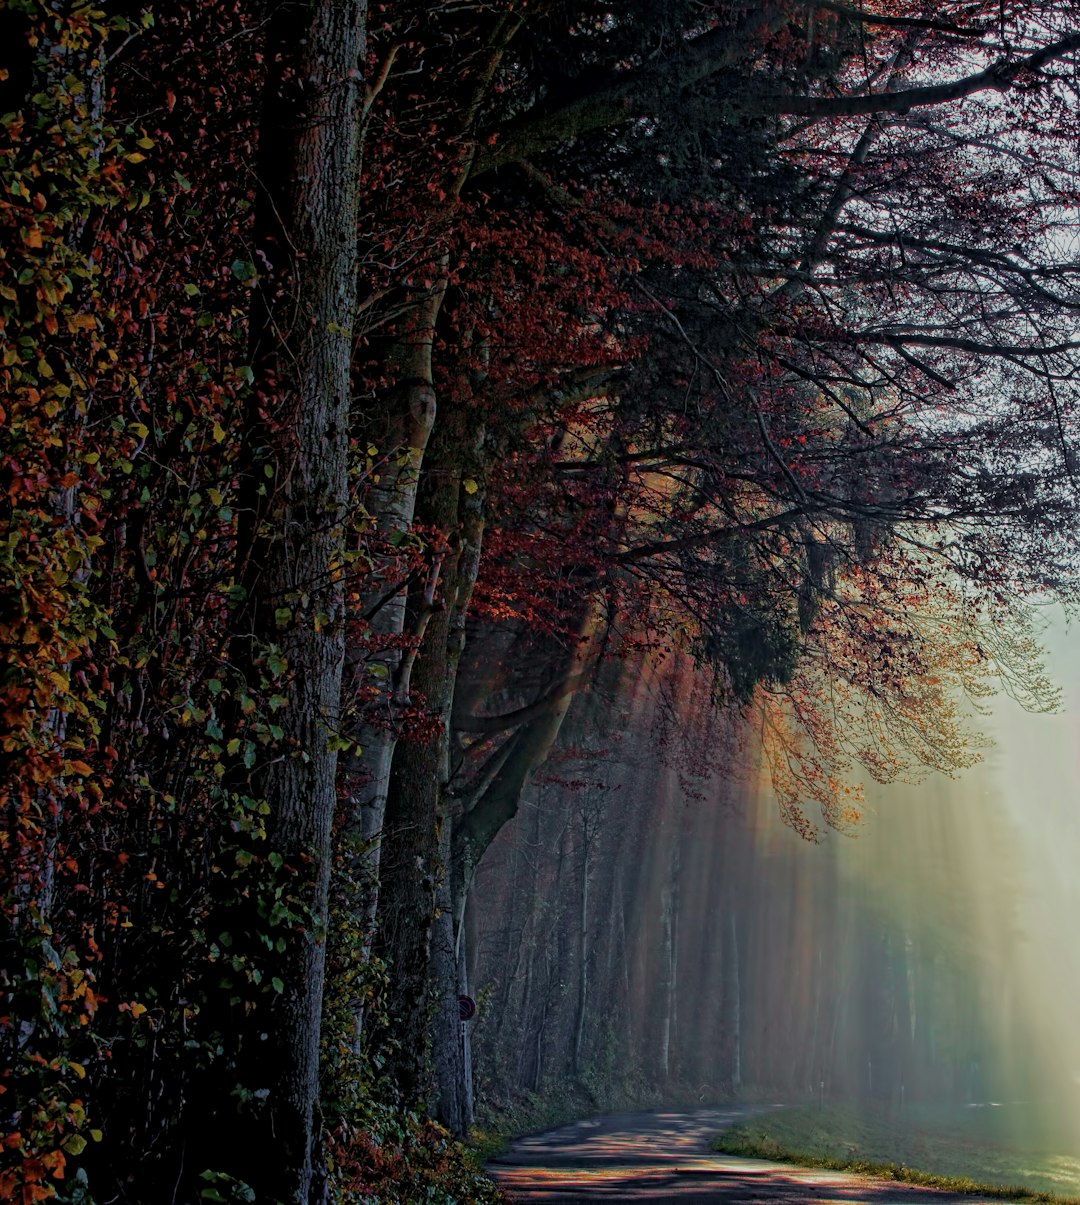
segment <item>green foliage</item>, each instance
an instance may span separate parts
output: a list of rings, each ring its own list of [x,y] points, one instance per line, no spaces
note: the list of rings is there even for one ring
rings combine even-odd
[[[209,1202],[253,1202],[257,1199],[254,1191],[247,1185],[224,1173],[205,1171],[200,1174],[199,1178],[204,1184],[200,1191],[200,1199]]]
[[[33,56],[33,93],[24,109],[0,115],[0,457],[3,539],[0,543],[0,709],[4,722],[0,810],[7,820],[0,834],[0,895],[11,926],[0,990],[0,1091],[5,1093],[0,1196],[25,1201],[53,1198],[67,1180],[73,1201],[82,1199],[85,1176],[73,1163],[101,1133],[92,1127],[84,1097],[102,1056],[90,1035],[99,1002],[95,962],[100,951],[91,925],[56,927],[57,900],[63,884],[78,883],[78,850],[61,842],[61,817],[97,812],[110,785],[109,759],[98,746],[104,700],[93,649],[116,637],[105,612],[88,589],[92,562],[103,544],[98,516],[108,495],[106,481],[126,442],[102,437],[90,408],[94,394],[133,388],[134,381],[111,348],[114,318],[102,301],[100,269],[85,234],[104,214],[145,204],[145,194],[125,180],[126,165],[142,159],[96,111],[88,83],[99,75],[104,38],[129,25],[85,3],[55,4],[26,0],[16,5],[29,45],[15,50]]]
[[[726,624],[703,635],[697,645],[701,658],[711,665],[722,667],[734,701],[744,706],[750,703],[758,685],[772,686],[787,685],[792,681],[801,649],[797,624],[783,607],[747,607],[731,607]]]

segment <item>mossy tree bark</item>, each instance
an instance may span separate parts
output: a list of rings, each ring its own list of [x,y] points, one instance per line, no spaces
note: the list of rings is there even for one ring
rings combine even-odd
[[[211,1115],[195,1119],[202,1135],[191,1155],[250,1184],[262,1199],[306,1205],[320,1196],[318,1108],[319,1056],[332,821],[336,804],[337,754],[331,736],[338,724],[344,645],[342,570],[348,500],[347,464],[351,350],[355,303],[358,141],[367,0],[294,0],[272,6],[266,36],[268,72],[261,121],[252,279],[251,360],[254,377],[247,431],[247,485],[238,544],[244,601],[235,617],[233,654],[254,698],[272,691],[282,698],[272,716],[280,732],[245,777],[244,791],[266,806],[265,860],[288,878],[288,905],[300,919],[275,929],[276,946],[259,960],[264,997],[252,1002],[260,1023],[225,1033],[224,1063],[236,1066],[244,1108],[229,1100],[209,1103]]]

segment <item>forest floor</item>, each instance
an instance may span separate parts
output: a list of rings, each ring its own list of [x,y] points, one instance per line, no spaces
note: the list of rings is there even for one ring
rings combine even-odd
[[[789,1205],[865,1202],[869,1205],[956,1205],[994,1200],[978,1191],[950,1192],[829,1169],[796,1167],[773,1160],[753,1159],[718,1153],[709,1148],[717,1133],[762,1112],[760,1106],[661,1111],[613,1115],[583,1120],[513,1142],[505,1153],[490,1161],[486,1169],[515,1202],[632,1202],[636,1205],[685,1205],[689,1203],[780,1202]]]

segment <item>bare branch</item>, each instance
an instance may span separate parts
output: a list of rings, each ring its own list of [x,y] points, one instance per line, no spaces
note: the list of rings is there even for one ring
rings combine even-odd
[[[889,113],[906,114],[912,109],[949,103],[984,91],[1009,92],[1022,75],[1035,73],[1049,63],[1063,59],[1080,48],[1080,33],[1076,33],[1041,48],[1027,57],[1017,60],[1001,59],[981,71],[954,81],[885,93],[826,97],[794,96],[748,98],[747,107],[763,112],[814,117],[851,116]]]
[[[982,37],[992,31],[992,27],[968,26],[958,25],[952,22],[927,18],[895,16],[870,12],[830,0],[816,0],[814,7],[835,13],[867,26],[904,28],[947,33],[962,37]]]

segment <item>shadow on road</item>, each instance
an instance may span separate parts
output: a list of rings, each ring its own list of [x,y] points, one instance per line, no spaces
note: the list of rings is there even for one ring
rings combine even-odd
[[[614,1115],[577,1122],[553,1131],[520,1139],[487,1166],[489,1172],[516,1202],[559,1202],[622,1201],[660,1205],[688,1202],[816,1202],[865,1202],[871,1205],[920,1205],[957,1205],[986,1199],[867,1178],[847,1173],[816,1170],[716,1154],[708,1150],[708,1141],[727,1126],[762,1109],[713,1109]]]

